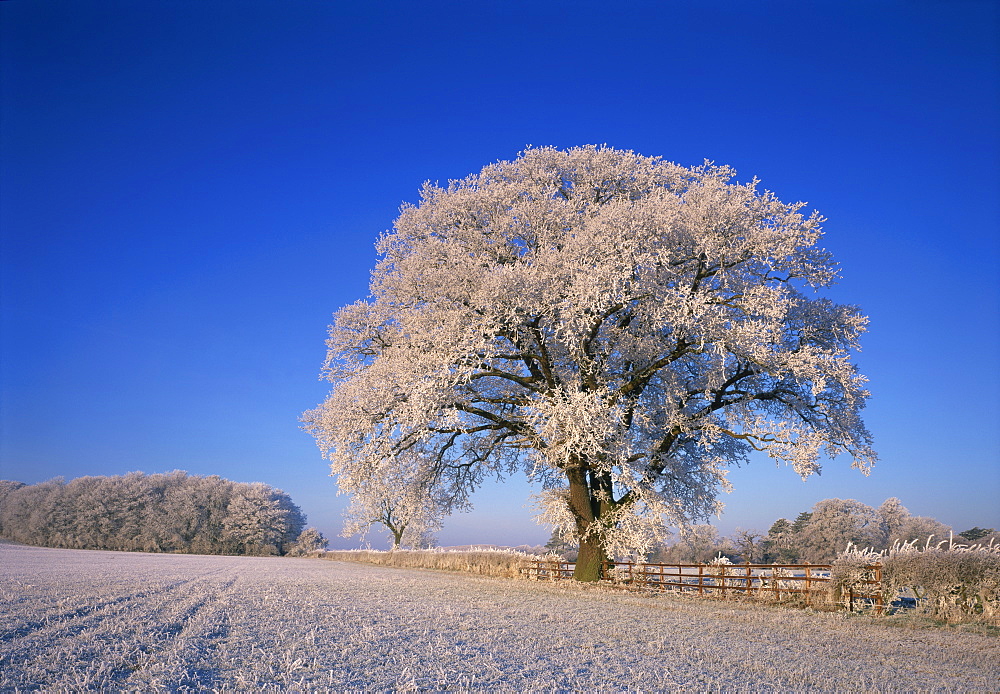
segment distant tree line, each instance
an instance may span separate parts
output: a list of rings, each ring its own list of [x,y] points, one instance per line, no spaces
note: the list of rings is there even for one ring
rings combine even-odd
[[[198,476],[176,471],[163,474],[130,473],[120,476],[86,476],[66,482],[59,478],[33,485],[7,480],[0,481],[0,538],[32,545],[62,548],[209,554],[264,555],[299,554],[326,546],[326,541],[316,530],[302,534],[306,517],[285,492],[262,483],[238,483],[215,476]],[[301,533],[309,548],[295,544]]]
[[[912,515],[896,497],[888,499],[876,508],[852,499],[825,499],[815,504],[811,511],[801,513],[793,520],[782,518],[775,521],[767,533],[738,529],[730,538],[722,538],[712,525],[693,526],[680,534],[676,542],[656,553],[657,561],[685,561],[706,562],[721,554],[734,561],[757,563],[830,563],[851,544],[857,547],[880,552],[898,543],[948,540],[953,533],[952,528],[932,518]],[[974,528],[954,535],[955,541],[969,543],[988,541],[996,533],[991,529]]]
[[[1000,534],[992,529],[974,528],[955,534],[952,528],[932,518],[912,515],[896,497],[888,499],[876,508],[855,500],[834,498],[820,501],[809,511],[798,514],[794,520],[780,518],[774,522],[768,532],[738,529],[731,537],[723,537],[713,525],[692,525],[680,531],[674,541],[652,552],[647,558],[651,562],[706,563],[721,555],[735,562],[766,563],[771,564],[830,563],[851,544],[856,547],[881,552],[899,543],[914,541],[918,543],[939,542],[953,536],[956,543],[988,543],[991,539],[1000,544]],[[554,536],[546,547],[565,556],[567,548]]]

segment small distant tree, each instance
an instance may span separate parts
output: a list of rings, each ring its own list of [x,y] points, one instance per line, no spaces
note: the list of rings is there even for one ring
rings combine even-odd
[[[792,533],[800,533],[807,527],[813,516],[813,512],[800,512],[791,524],[790,529]]]
[[[549,541],[543,546],[551,553],[566,557],[572,554],[575,558],[575,552],[578,546],[557,531],[559,530],[554,530],[551,535]]]
[[[354,491],[349,506],[344,513],[345,522],[341,536],[346,537],[364,535],[375,525],[380,525],[389,531],[392,550],[403,547],[414,548],[425,548],[437,545],[433,534],[442,527],[443,518],[454,506],[436,490],[428,488],[417,479],[400,473],[402,468],[396,467]]]
[[[977,526],[957,534],[959,538],[971,542],[976,542],[990,535],[996,531],[991,528],[984,529]]]
[[[291,546],[288,552],[288,556],[303,556],[326,549],[329,543],[326,537],[319,531],[315,528],[308,528],[301,532],[296,540]]]
[[[758,563],[763,561],[764,553],[764,547],[763,542],[765,535],[759,531],[737,528],[731,540],[736,552],[742,561],[750,563]]]
[[[948,540],[952,534],[952,528],[930,517],[910,516],[904,520],[900,526],[892,533],[887,544],[887,548],[897,543],[908,543],[923,544],[934,537],[938,541]]]
[[[691,168],[613,148],[590,146],[560,151],[551,147],[532,149],[448,186],[424,185],[419,205],[405,205],[392,231],[379,239],[380,260],[372,276],[371,299],[340,309],[330,330],[326,375],[335,386],[324,404],[303,416],[344,491],[354,494],[385,473],[402,452],[420,452],[419,478],[463,501],[486,479],[523,471],[545,486],[543,523],[564,526],[580,547],[574,578],[594,582],[608,557],[644,554],[678,526],[719,513],[718,490],[728,488],[724,471],[759,450],[806,477],[820,470],[820,456],[850,455],[854,466],[866,472],[875,459],[860,413],[868,394],[850,356],[868,322],[858,309],[806,294],[831,283],[838,271],[830,254],[818,246],[823,218],[758,189],[758,182],[734,183],[734,170],[708,163]]]
[[[762,558],[766,563],[795,564],[803,561],[802,534],[812,518],[812,512],[800,512],[792,522],[782,517],[774,522],[761,543]]]
[[[716,528],[709,524],[696,524],[682,528],[675,542],[657,552],[654,558],[660,562],[701,563],[707,563],[721,555],[728,558],[736,555],[736,550],[728,539],[722,538]]]
[[[773,523],[762,543],[763,559],[765,563],[790,564],[797,563],[799,559],[794,537],[795,533],[793,523],[783,517]]]
[[[431,516],[423,514],[419,507],[407,504],[404,500],[382,498],[365,502],[355,499],[344,513],[345,523],[341,534],[344,538],[358,535],[365,536],[374,525],[380,525],[390,533],[390,549],[409,548],[421,548],[433,544],[433,533],[441,527],[440,520]]]
[[[994,530],[994,531],[985,536],[978,539],[974,544],[991,545],[989,544],[1000,546],[1000,532]]]
[[[878,512],[872,507],[853,499],[844,500],[833,498],[820,501],[814,507],[809,521],[800,532],[796,534],[796,544],[803,560],[813,563],[829,563],[850,544],[860,547],[880,549],[884,546],[884,532]]]
[[[880,550],[886,548],[898,535],[899,531],[912,516],[908,509],[895,497],[889,497],[877,509],[882,528],[883,542],[873,549]]]

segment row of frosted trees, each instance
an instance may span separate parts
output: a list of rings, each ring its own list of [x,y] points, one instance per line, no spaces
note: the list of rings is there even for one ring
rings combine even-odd
[[[965,544],[1000,542],[1000,535],[992,529],[973,528],[953,535],[952,528],[932,518],[914,515],[896,498],[890,498],[876,508],[856,500],[831,498],[820,501],[810,511],[801,513],[793,520],[782,518],[774,522],[768,532],[738,529],[731,537],[722,537],[713,525],[692,525],[677,534],[675,541],[652,553],[648,559],[657,562],[707,562],[721,555],[738,562],[791,564],[802,563],[830,563],[850,545],[879,552],[887,550],[897,544],[912,543],[923,545],[930,539],[933,544],[954,537],[954,542]]]
[[[852,499],[828,499],[818,502],[811,511],[800,513],[793,522],[783,518],[773,523],[760,548],[777,562],[792,562],[829,563],[849,545],[882,551],[898,543],[915,542],[926,543],[928,539],[947,540],[952,532],[952,528],[932,518],[912,515],[897,497],[888,499],[876,508]]]
[[[131,473],[121,476],[87,476],[65,482],[60,478],[33,485],[0,480],[0,537],[17,542],[42,546],[80,549],[211,554],[279,555],[296,551],[295,543],[305,524],[305,516],[285,492],[262,483],[238,483],[215,476],[198,476],[178,471],[162,474]]]

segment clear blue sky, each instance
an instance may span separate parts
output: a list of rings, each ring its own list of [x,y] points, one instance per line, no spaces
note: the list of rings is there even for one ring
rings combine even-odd
[[[765,528],[828,497],[853,498],[875,505],[890,496],[961,531],[973,525],[1000,527],[1000,107],[1000,3],[989,0],[824,2],[342,1],[0,1],[0,209],[2,272],[0,477],[35,483],[51,477],[182,470],[280,486],[327,535],[337,535],[344,500],[297,416],[323,399],[329,386],[317,379],[332,311],[366,295],[376,236],[390,226],[402,201],[415,201],[422,181],[462,177],[531,145],[605,144],[690,165],[709,159],[736,167],[741,181],[756,175],[785,201],[804,200],[827,216],[825,244],[842,264],[843,280],[827,295],[863,307],[872,325],[857,363],[872,382],[867,418],[882,462],[868,479],[836,460],[807,482],[765,460],[736,471],[720,529]],[[533,523],[523,480],[480,492],[476,512],[448,520],[442,543],[544,543],[549,532]]]

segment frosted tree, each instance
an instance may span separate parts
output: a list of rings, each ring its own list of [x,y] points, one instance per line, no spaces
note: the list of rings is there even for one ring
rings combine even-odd
[[[455,503],[438,489],[420,480],[415,474],[419,472],[420,466],[407,465],[398,458],[383,466],[383,470],[369,478],[353,491],[351,503],[344,513],[345,522],[341,535],[345,537],[364,535],[375,525],[380,525],[390,532],[392,549],[407,547],[420,548],[434,545],[433,534],[442,527],[442,518],[455,507]],[[346,483],[346,476],[340,483]]]
[[[289,556],[305,556],[315,552],[318,552],[326,549],[328,545],[328,540],[320,531],[315,528],[310,527],[302,531],[288,552]]]
[[[390,534],[392,551],[401,547],[420,548],[432,545],[433,533],[440,529],[441,524],[438,518],[420,513],[418,508],[404,499],[383,497],[371,499],[366,503],[356,497],[344,513],[345,522],[341,535],[348,538],[357,535],[364,536],[375,525],[382,525]]]
[[[795,546],[795,539],[796,533],[791,522],[784,518],[779,518],[771,526],[766,537],[762,543],[764,563],[798,563],[798,551]]]
[[[919,545],[926,544],[928,540],[934,538],[935,542],[949,539],[954,531],[951,527],[932,518],[921,516],[909,516],[902,521],[899,527],[895,529],[888,539],[887,546],[891,548],[894,544],[911,542]],[[961,537],[956,540],[961,543]]]
[[[102,485],[102,494],[107,501],[108,513],[113,523],[113,527],[107,537],[113,538],[112,549],[123,550],[155,551],[158,545],[149,539],[156,531],[155,524],[145,511],[159,506],[153,483],[155,478],[147,476],[140,472],[131,472],[126,475],[104,478]]]
[[[880,550],[885,548],[898,533],[898,532],[905,522],[912,517],[910,512],[897,497],[889,497],[876,509],[881,521],[884,538],[882,545],[876,548]]]
[[[763,560],[764,548],[764,540],[765,536],[759,531],[752,529],[744,529],[737,527],[731,541],[736,550],[743,562],[750,563],[758,563]]]
[[[947,539],[952,531],[950,527],[932,518],[920,516],[913,516],[898,498],[892,497],[884,501],[877,509],[878,513],[882,520],[884,536],[882,545],[874,548],[878,550],[888,549],[897,543],[905,543],[910,542],[925,543],[930,537],[935,536],[940,540]]]
[[[829,253],[817,247],[823,219],[758,188],[757,181],[735,184],[731,168],[706,164],[692,168],[605,147],[587,146],[564,151],[539,147],[443,187],[425,183],[418,205],[404,205],[392,231],[382,236],[369,299],[340,309],[331,325],[325,374],[334,385],[326,402],[303,416],[344,490],[352,493],[377,476],[405,450],[422,460],[421,478],[461,502],[485,479],[523,471],[544,487],[542,519],[580,543],[576,579],[595,580],[606,557],[644,554],[675,526],[719,513],[718,492],[727,488],[726,468],[743,463],[755,449],[807,477],[820,469],[820,456],[846,453],[863,472],[876,460],[860,414],[868,392],[850,357],[868,320],[856,309],[805,293],[832,283],[838,271]]]
[[[857,500],[832,498],[819,501],[813,508],[811,518],[795,539],[801,558],[812,563],[829,563],[850,544],[859,547],[880,550],[885,547],[887,537],[882,518],[877,510]]]
[[[26,486],[25,483],[12,480],[0,480],[0,507],[2,507],[7,497],[14,492]]]
[[[43,546],[91,549],[208,553],[281,553],[296,540],[306,522],[301,511],[284,492],[261,483],[241,484],[217,476],[199,477],[178,470],[167,474],[146,475],[136,471],[123,476],[87,476],[65,482],[60,478],[32,486],[0,480],[0,537]]]
[[[976,526],[968,530],[959,533],[959,541],[980,543],[986,538],[997,532],[993,529],[987,528],[986,529]]]
[[[663,563],[677,562],[684,563],[707,563],[719,556],[734,553],[735,549],[728,539],[722,538],[714,526],[707,524],[685,525],[674,543],[658,552],[656,560]]]
[[[227,515],[223,523],[224,539],[232,543],[237,551],[248,554],[281,554],[285,544],[291,544],[302,530],[305,520],[301,512],[284,492],[261,483],[237,484],[227,508]]]

